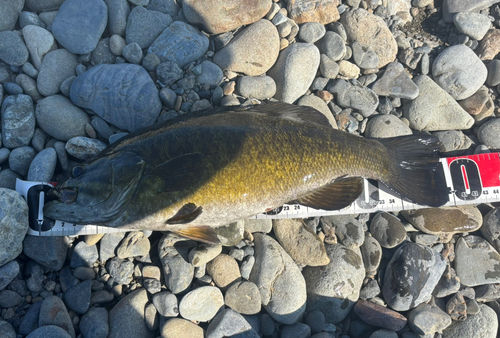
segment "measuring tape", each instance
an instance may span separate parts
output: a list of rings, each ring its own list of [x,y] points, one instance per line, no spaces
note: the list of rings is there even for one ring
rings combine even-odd
[[[474,155],[440,158],[440,166],[436,170],[443,170],[444,175],[449,192],[449,201],[443,206],[451,206],[497,202],[500,201],[500,153],[487,153]],[[273,219],[304,218],[331,215],[343,215],[348,214],[371,213],[382,211],[389,212],[425,208],[427,207],[406,201],[392,192],[384,185],[377,181],[365,179],[363,192],[351,205],[341,210],[329,211],[316,209],[296,204],[287,204],[268,212],[251,217],[251,219]],[[56,197],[48,197],[47,192],[55,185],[44,182],[30,182],[17,179],[16,184],[16,190],[26,199],[29,209],[29,227],[28,234],[36,236],[68,236],[123,232],[132,230],[126,229],[92,225],[79,225],[51,219],[44,217],[43,212],[44,203]]]

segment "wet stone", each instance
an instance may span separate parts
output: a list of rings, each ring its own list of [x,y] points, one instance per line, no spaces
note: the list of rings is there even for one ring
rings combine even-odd
[[[383,212],[377,214],[372,220],[370,224],[370,231],[372,235],[379,243],[382,247],[387,248],[391,248],[395,247],[404,241],[406,237],[406,231],[403,225],[400,220],[396,217],[388,213]]]

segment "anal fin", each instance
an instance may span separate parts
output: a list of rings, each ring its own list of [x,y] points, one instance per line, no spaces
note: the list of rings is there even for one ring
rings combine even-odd
[[[358,198],[362,192],[363,186],[363,178],[359,177],[354,177],[350,178],[347,178],[335,181],[319,188],[306,195],[289,203],[291,204],[295,203],[299,204],[317,209],[330,210],[338,210],[346,207],[353,203]]]
[[[172,232],[180,236],[184,237],[198,241],[210,244],[216,244],[220,243],[220,242],[216,234],[212,228],[208,226],[194,226],[172,231]]]

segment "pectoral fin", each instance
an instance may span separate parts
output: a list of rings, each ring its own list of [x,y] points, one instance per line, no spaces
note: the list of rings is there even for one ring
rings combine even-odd
[[[363,186],[363,178],[359,177],[353,177],[335,181],[329,184],[319,188],[313,191],[309,194],[291,202],[289,204],[295,203],[314,208],[326,210],[338,210],[347,207],[359,197],[362,192]]]
[[[185,205],[175,214],[175,215],[166,221],[166,224],[184,224],[189,223],[195,220],[202,212],[202,207],[200,206],[197,207],[194,203],[189,203]]]
[[[216,244],[220,243],[219,239],[218,239],[216,234],[212,228],[208,226],[195,226],[191,227],[188,227],[184,229],[177,230],[172,232],[180,236],[184,237],[198,241],[210,244]]]

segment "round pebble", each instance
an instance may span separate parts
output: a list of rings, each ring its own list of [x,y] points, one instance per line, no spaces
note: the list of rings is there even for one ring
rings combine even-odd
[[[491,149],[500,149],[500,140],[498,136],[500,131],[500,118],[495,118],[483,124],[479,129],[477,134],[480,142],[485,145]]]
[[[231,308],[237,312],[242,314],[249,315],[256,314],[260,312],[261,308],[261,298],[260,293],[257,287],[254,283],[247,281],[233,283],[228,289],[225,294],[224,301],[225,299],[225,305]]]
[[[241,277],[238,264],[235,259],[228,255],[224,254],[220,254],[215,258],[207,264],[207,272],[213,279],[216,285],[221,288],[225,288],[233,282],[237,280]]]
[[[206,322],[212,319],[224,304],[223,296],[221,292],[218,288],[211,286],[204,286],[191,291],[184,296],[179,303],[179,312],[182,317],[189,320],[196,321]]]

